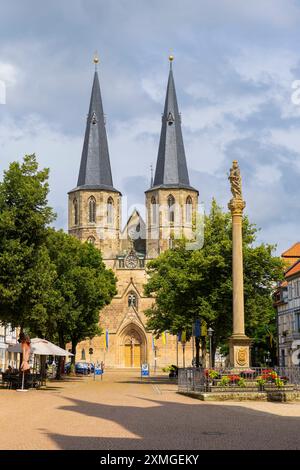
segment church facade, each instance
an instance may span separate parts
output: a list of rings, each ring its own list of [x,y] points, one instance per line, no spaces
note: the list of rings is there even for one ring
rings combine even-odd
[[[145,297],[143,290],[147,277],[145,268],[148,261],[158,256],[162,251],[172,248],[174,237],[193,238],[193,222],[198,203],[198,191],[190,185],[181,127],[181,118],[178,107],[172,67],[172,57],[170,57],[170,67],[155,174],[149,188],[145,188],[146,222],[135,209],[123,228],[121,222],[122,194],[113,184],[104,114],[97,69],[95,70],[77,186],[69,192],[69,233],[84,242],[92,243],[101,250],[105,264],[114,271],[117,279],[117,294],[109,305],[100,312],[99,321],[103,334],[80,343],[77,348],[76,360],[104,361],[106,367],[125,368],[138,368],[143,363],[148,363],[152,369],[158,369],[170,364],[191,365],[193,355],[191,342],[181,345],[176,337],[166,332],[158,340],[147,328],[144,311],[154,303],[155,299]],[[89,355],[90,347],[93,355]]]

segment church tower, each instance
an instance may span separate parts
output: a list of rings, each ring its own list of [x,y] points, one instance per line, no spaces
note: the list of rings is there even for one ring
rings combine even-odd
[[[83,241],[89,241],[101,250],[105,265],[113,269],[117,280],[117,293],[110,303],[102,309],[99,318],[99,324],[103,333],[100,337],[88,338],[78,344],[76,356],[76,360],[86,360],[89,349],[93,349],[93,361],[98,362],[104,361],[106,367],[140,368],[141,364],[148,363],[154,371],[171,364],[183,364],[183,357],[179,352],[178,338],[167,332],[159,339],[147,328],[147,318],[145,312],[152,307],[154,299],[144,295],[144,286],[147,281],[146,261],[170,247],[173,238],[185,236],[190,240],[193,224],[193,214],[196,210],[198,191],[190,186],[181,130],[181,125],[177,102],[171,62],[170,70],[155,176],[150,188],[146,193],[147,219],[146,224],[140,214],[135,208],[122,229],[120,220],[121,194],[113,185],[104,116],[97,70],[95,71],[78,180],[76,188],[69,192],[69,233]],[[191,363],[193,351],[191,345],[187,343],[184,350],[186,364]]]
[[[94,56],[95,70],[84,141],[77,186],[69,192],[69,233],[84,241],[88,241],[101,250],[104,260],[113,260],[115,254],[119,251],[121,222],[120,218],[121,208],[121,193],[113,185],[104,115],[101,96],[97,66],[99,59]]]
[[[165,103],[162,121],[160,140],[154,181],[151,181],[151,187],[146,191],[147,233],[147,258],[154,258],[163,251],[172,247],[174,239],[184,237],[189,240],[193,238],[193,225],[198,202],[198,191],[190,185],[181,127],[181,118],[178,107],[174,80],[172,66],[173,56],[169,56],[170,68]]]

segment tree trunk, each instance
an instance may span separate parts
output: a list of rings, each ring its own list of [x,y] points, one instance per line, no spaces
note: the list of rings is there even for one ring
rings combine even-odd
[[[200,338],[196,337],[195,338],[195,344],[196,360],[196,366],[197,368],[200,367]]]
[[[46,361],[46,356],[40,356],[40,367],[41,381],[44,386],[46,383],[47,376]]]
[[[59,356],[58,365],[56,373],[56,379],[59,380],[62,378],[62,374],[64,374],[65,357],[61,356]],[[65,349],[65,345],[64,336],[62,333],[59,333],[59,346],[63,349]]]
[[[71,346],[71,351],[73,355],[72,357],[71,355],[71,365],[75,366],[76,350],[76,346],[77,348],[78,341],[74,339],[72,339]]]

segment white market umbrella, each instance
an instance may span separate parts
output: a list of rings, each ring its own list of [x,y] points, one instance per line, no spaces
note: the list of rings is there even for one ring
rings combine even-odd
[[[68,351],[63,349],[56,345],[44,339],[38,338],[32,338],[30,344],[31,350],[31,354],[49,356],[47,355],[58,356],[73,356],[73,354]],[[22,353],[22,346],[19,342],[18,344],[8,346],[8,352]]]

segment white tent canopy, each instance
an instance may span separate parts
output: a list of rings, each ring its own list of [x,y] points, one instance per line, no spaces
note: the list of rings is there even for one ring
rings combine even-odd
[[[32,338],[30,344],[31,350],[31,354],[49,356],[47,355],[58,356],[73,356],[73,354],[44,339],[38,338]],[[22,353],[22,347],[21,343],[17,343],[8,347],[8,352]]]

